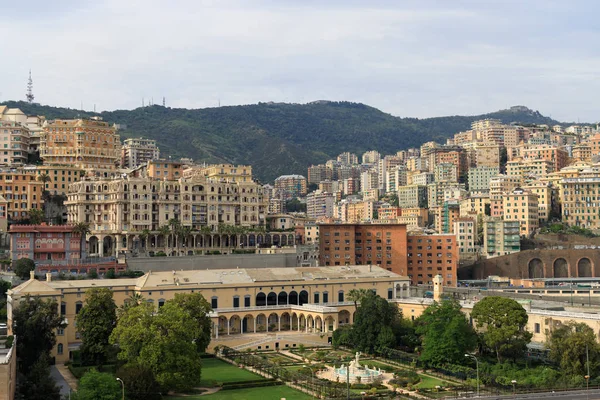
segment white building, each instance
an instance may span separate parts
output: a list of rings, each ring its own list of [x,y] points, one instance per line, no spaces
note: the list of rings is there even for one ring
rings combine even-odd
[[[121,151],[122,155],[121,164],[123,168],[134,168],[145,164],[151,160],[155,160],[160,158],[160,151],[156,144],[156,140],[140,138],[130,138],[125,140]]]

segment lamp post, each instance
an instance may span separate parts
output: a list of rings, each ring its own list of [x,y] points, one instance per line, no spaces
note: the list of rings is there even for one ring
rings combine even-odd
[[[116,380],[120,382],[122,387],[122,400],[126,399],[125,398],[124,393],[124,383],[122,379],[120,378],[116,378]]]
[[[513,387],[513,397],[516,397],[516,385],[517,381],[516,380],[512,380],[511,382]]]
[[[479,366],[477,357],[471,354],[465,354],[465,357],[471,358],[475,360],[476,364],[477,378],[477,397],[480,397],[480,393],[479,374]]]

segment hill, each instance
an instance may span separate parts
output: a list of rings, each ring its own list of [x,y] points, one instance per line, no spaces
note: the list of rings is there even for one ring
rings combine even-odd
[[[252,164],[255,176],[264,182],[272,181],[279,175],[296,173],[306,175],[308,165],[322,163],[347,150],[357,154],[374,149],[388,155],[402,149],[419,146],[426,141],[444,142],[455,133],[468,129],[473,121],[485,118],[497,118],[505,123],[546,124],[554,125],[558,122],[522,106],[476,116],[451,116],[422,119],[396,117],[364,104],[345,102],[318,101],[306,104],[264,103],[249,105],[199,109],[168,108],[157,105],[129,110],[117,110],[98,114],[23,102],[7,102],[8,107],[17,107],[27,114],[44,115],[49,119],[100,116],[107,121],[127,125],[126,129],[120,131],[122,139],[142,136],[157,140],[163,156],[189,157],[195,160],[215,163]]]

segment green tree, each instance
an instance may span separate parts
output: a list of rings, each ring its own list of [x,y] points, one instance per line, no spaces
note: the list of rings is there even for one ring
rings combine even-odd
[[[358,308],[358,303],[366,296],[367,296],[370,291],[367,289],[362,288],[364,289],[352,289],[348,292],[347,299],[353,302],[355,306],[355,310],[359,309]]]
[[[369,353],[372,353],[376,348],[393,346],[395,343],[389,341],[392,336],[395,338],[395,332],[399,327],[401,315],[396,305],[391,303],[370,291],[363,297],[355,315],[351,336],[351,341],[355,349]]]
[[[190,316],[192,322],[196,324],[195,329],[198,335],[193,339],[197,347],[197,351],[200,353],[204,353],[210,342],[211,338],[212,321],[208,315],[212,310],[211,306],[201,293],[190,293],[188,294],[175,294],[174,298],[171,302],[187,312]]]
[[[22,279],[25,280],[30,278],[30,272],[35,270],[35,263],[32,259],[26,258],[22,258],[15,261],[14,271],[17,276]]]
[[[31,400],[61,400],[60,389],[50,374],[50,360],[48,354],[42,354],[30,367],[26,373],[19,372],[17,381],[16,394],[15,398]],[[17,356],[20,363],[20,355]]]
[[[286,201],[285,208],[287,212],[306,212],[306,203],[302,203],[299,199],[295,198],[290,200]]]
[[[423,314],[415,321],[416,333],[421,335],[422,343],[421,360],[428,365],[439,366],[446,363],[455,364],[461,364],[464,360],[464,354],[473,350],[477,343],[477,335],[461,310],[460,304],[455,300],[444,300],[440,303],[435,302],[424,310]]]
[[[77,400],[113,400],[120,399],[122,395],[122,388],[120,382],[117,381],[112,374],[99,372],[94,369],[92,369],[84,374],[78,384],[77,392],[71,396],[72,399]]]
[[[531,340],[532,334],[525,329],[528,319],[527,311],[516,301],[508,298],[498,297],[485,297],[474,306],[471,315],[478,328],[483,328],[482,339],[486,347],[495,354],[499,362],[505,357],[511,358],[515,360],[523,355],[526,350],[526,346]]]
[[[85,303],[76,318],[77,328],[81,335],[82,344],[81,347],[81,356],[85,363],[96,365],[101,365],[107,360],[112,346],[109,343],[109,338],[113,330],[116,323],[116,305],[113,299],[113,292],[107,288],[93,288],[86,291],[86,298]]]
[[[13,332],[17,337],[17,352],[19,359],[19,370],[23,373],[27,373],[36,361],[41,357],[45,356],[50,357],[50,353],[56,343],[56,338],[55,333],[58,328],[64,328],[63,319],[58,313],[58,305],[55,301],[43,300],[39,297],[32,297],[28,295],[17,305],[13,312]]]
[[[200,383],[201,361],[198,346],[193,342],[202,336],[197,323],[192,320],[194,313],[183,308],[176,301],[168,301],[155,313],[151,304],[145,303],[125,309],[120,313],[117,325],[111,336],[111,343],[118,344],[120,350],[118,358],[129,363],[149,366],[163,391],[168,391],[172,390],[181,391],[189,390]],[[210,331],[204,334],[210,335]]]
[[[44,216],[44,211],[41,209],[35,208],[33,208],[28,211],[28,216],[30,224],[34,225],[38,225],[42,223],[44,220],[45,214]]]
[[[158,400],[162,398],[160,387],[153,374],[151,369],[148,366],[136,364],[127,364],[119,369],[116,375],[124,382],[127,399],[132,400]]]
[[[332,347],[337,348],[340,346],[347,346],[351,347],[352,345],[351,341],[352,325],[342,325],[337,329],[333,332],[332,339]]]
[[[570,321],[553,330],[549,336],[548,345],[550,352],[550,357],[556,364],[560,366],[561,371],[567,375],[576,375],[583,376],[587,374],[587,362],[589,354],[589,368],[592,376],[596,376],[600,362],[600,349],[593,329],[583,323],[578,323]]]

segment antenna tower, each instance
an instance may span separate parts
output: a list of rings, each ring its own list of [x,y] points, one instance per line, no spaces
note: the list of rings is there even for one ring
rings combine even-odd
[[[27,85],[27,91],[26,98],[29,103],[32,103],[34,99],[33,88],[33,83],[31,74],[31,70],[29,70],[29,77]]]
[[[165,98],[163,95],[162,103],[163,107],[165,107],[166,101],[165,102]]]

